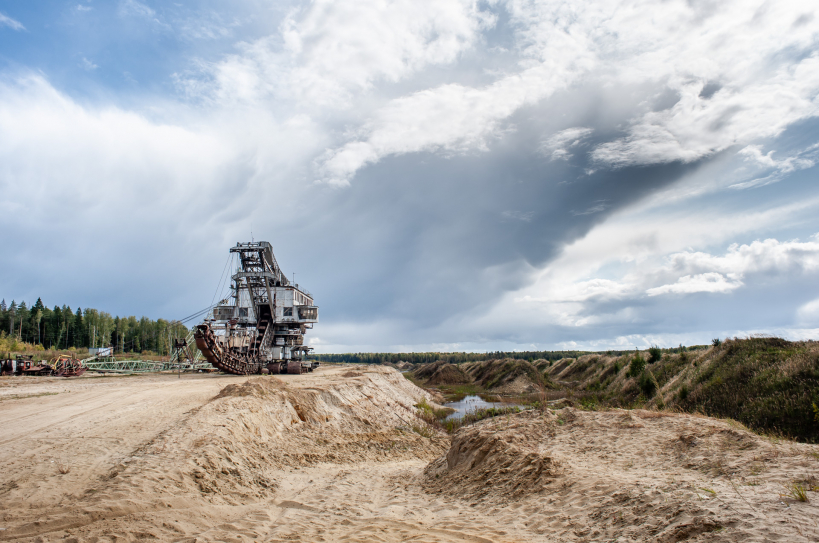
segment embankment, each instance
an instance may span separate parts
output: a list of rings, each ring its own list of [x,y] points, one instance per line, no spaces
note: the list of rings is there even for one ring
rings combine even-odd
[[[620,356],[599,354],[549,361],[495,360],[454,365],[440,362],[419,367],[411,373],[418,383],[430,387],[455,384],[490,393],[530,394],[533,402],[539,394],[550,397],[563,396],[576,406],[666,409],[734,419],[756,430],[772,432],[810,442],[819,441],[819,342],[791,342],[777,338],[728,339],[718,346],[695,350],[675,349],[640,351]]]

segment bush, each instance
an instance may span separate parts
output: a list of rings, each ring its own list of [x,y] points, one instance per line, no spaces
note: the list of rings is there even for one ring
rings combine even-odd
[[[636,353],[633,357],[630,363],[628,374],[629,377],[636,377],[642,374],[645,367],[645,361],[639,353]]]
[[[649,357],[648,363],[652,364],[661,360],[662,355],[662,351],[659,346],[654,345],[648,349]]]
[[[711,344],[713,345],[711,346],[717,347],[721,345],[722,341],[718,338],[713,338]]]
[[[653,396],[656,390],[656,382],[648,371],[644,371],[640,376],[638,381],[638,385],[645,396],[649,398]]]
[[[688,386],[684,383],[679,390],[678,395],[680,401],[684,401],[687,399],[689,392]]]

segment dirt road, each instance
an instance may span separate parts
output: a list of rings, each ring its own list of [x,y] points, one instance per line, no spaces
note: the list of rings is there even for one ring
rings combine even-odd
[[[569,408],[553,412],[531,412],[483,422],[448,436],[422,425],[413,406],[426,394],[392,369],[381,367],[326,367],[302,376],[254,377],[211,375],[57,378],[0,378],[0,541],[463,541],[488,542],[559,541],[816,541],[819,537],[819,493],[808,490],[809,503],[783,496],[785,484],[816,485],[818,447],[762,438],[730,423],[699,417],[642,411],[585,412]]]

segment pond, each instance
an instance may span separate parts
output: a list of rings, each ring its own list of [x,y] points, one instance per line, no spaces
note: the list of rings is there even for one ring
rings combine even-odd
[[[442,405],[455,409],[455,412],[447,416],[445,420],[460,419],[464,417],[467,413],[475,411],[479,409],[515,407],[519,405],[513,403],[499,402],[492,402],[486,401],[477,395],[469,395],[458,401],[449,402]]]

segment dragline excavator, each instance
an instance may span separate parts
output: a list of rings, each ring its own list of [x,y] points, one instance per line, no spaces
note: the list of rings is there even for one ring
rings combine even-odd
[[[235,374],[291,373],[298,374],[313,370],[319,363],[305,360],[311,348],[304,345],[304,333],[318,321],[318,309],[308,291],[289,281],[279,266],[268,242],[237,243],[230,251],[238,256],[239,263],[236,273],[231,277],[230,296],[214,307],[212,316],[196,327],[194,335],[197,347],[211,364],[222,371]]]

